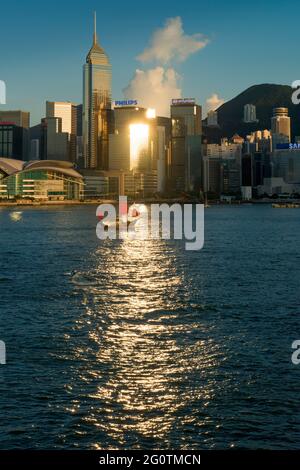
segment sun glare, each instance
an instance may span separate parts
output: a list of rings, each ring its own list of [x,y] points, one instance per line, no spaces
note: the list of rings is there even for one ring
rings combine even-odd
[[[150,108],[148,109],[147,109],[146,113],[146,117],[149,119],[155,119],[156,117],[156,110],[151,108]]]
[[[130,164],[131,170],[138,166],[139,159],[142,154],[143,153],[148,151],[149,131],[149,126],[146,124],[130,124]]]

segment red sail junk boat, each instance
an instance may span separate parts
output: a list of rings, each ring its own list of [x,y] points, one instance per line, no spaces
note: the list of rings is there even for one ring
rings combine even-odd
[[[140,210],[139,210],[138,206],[134,204],[130,206],[129,211],[126,203],[120,203],[119,210],[119,217],[114,218],[114,217],[111,218],[103,212],[97,212],[97,216],[99,220],[103,225],[106,231],[111,227],[115,227],[119,228],[120,224],[126,224],[127,228],[132,223],[136,222],[141,216]]]

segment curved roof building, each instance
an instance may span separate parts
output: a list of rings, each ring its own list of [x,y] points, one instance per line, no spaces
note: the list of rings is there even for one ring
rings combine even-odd
[[[27,162],[5,158],[0,158],[0,198],[11,199],[24,198],[48,200],[77,200],[81,198],[83,190],[83,176],[75,170],[72,163],[54,160],[34,161]]]
[[[22,170],[24,165],[24,161],[17,160],[8,158],[0,158],[0,173],[1,171],[4,176],[7,176]]]

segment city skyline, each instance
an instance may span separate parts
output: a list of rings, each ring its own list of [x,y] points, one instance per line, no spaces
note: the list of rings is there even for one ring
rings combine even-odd
[[[9,112],[1,111],[1,157],[20,157],[24,160],[36,159],[71,162],[82,171],[85,181],[85,196],[108,193],[110,188],[122,192],[152,194],[158,192],[191,192],[238,197],[248,200],[255,196],[283,193],[298,194],[298,182],[289,175],[283,175],[282,181],[267,181],[268,177],[282,177],[280,170],[271,171],[270,152],[274,156],[278,144],[290,144],[292,135],[291,120],[287,103],[291,99],[285,94],[278,103],[271,98],[273,105],[273,116],[270,120],[272,129],[272,137],[265,139],[266,119],[256,119],[256,99],[252,94],[250,102],[244,101],[244,115],[243,122],[263,126],[255,135],[255,128],[240,129],[242,136],[238,135],[238,117],[232,134],[225,131],[224,124],[219,126],[217,112],[212,123],[211,116],[203,133],[201,120],[205,115],[205,105],[194,98],[183,99],[185,95],[182,85],[183,78],[179,73],[179,68],[208,49],[213,39],[206,34],[187,31],[180,16],[169,17],[150,37],[149,41],[136,58],[141,68],[136,69],[134,76],[123,90],[125,105],[120,111],[125,120],[120,126],[119,110],[112,109],[113,95],[112,85],[113,77],[119,73],[113,69],[110,56],[98,35],[96,9],[93,14],[92,40],[83,66],[82,85],[82,100],[72,101],[46,101],[46,117],[29,131],[8,120]],[[206,101],[206,111],[215,112],[225,101],[219,94],[213,93]],[[49,197],[74,197],[69,191],[54,189],[49,190]],[[2,195],[9,198],[11,183],[10,179],[2,188]],[[235,112],[231,108],[229,122],[233,121]],[[13,177],[16,196],[20,190]],[[123,170],[127,170],[129,160],[131,173],[126,175]],[[248,153],[253,154],[249,166]],[[264,87],[264,96],[268,95],[268,89]],[[153,116],[148,116],[147,109],[152,111]],[[38,190],[37,197],[45,196]],[[122,132],[125,121],[127,131]],[[225,107],[232,106],[233,99]],[[27,195],[27,183],[23,189]],[[103,10],[100,15],[103,24]],[[140,172],[137,178],[134,171]],[[221,120],[224,108],[220,113]],[[10,176],[5,172],[5,178]]]
[[[286,2],[190,1],[115,2],[54,0],[47,2],[10,0],[1,7],[0,48],[0,418],[0,463],[18,463],[65,462],[79,468],[103,465],[134,470],[142,465],[188,465],[233,462],[293,464],[300,446],[297,385],[300,364],[299,267],[300,193],[300,77],[294,49],[300,33],[285,20],[297,5],[295,0]]]
[[[0,70],[0,78],[7,83],[7,104],[0,109],[21,109],[30,111],[32,119],[31,124],[37,123],[44,114],[45,101],[72,101],[78,103],[82,103],[82,85],[81,66],[89,46],[92,32],[92,12],[98,10],[98,30],[100,42],[110,58],[113,70],[113,99],[123,98],[122,90],[128,86],[137,68],[146,71],[151,70],[158,66],[174,69],[180,76],[178,83],[182,91],[182,96],[194,96],[199,103],[204,104],[215,93],[226,102],[249,86],[258,83],[275,83],[290,84],[297,76],[296,64],[291,54],[284,57],[284,67],[279,67],[283,62],[274,60],[275,53],[280,57],[290,41],[297,40],[297,32],[287,31],[281,43],[272,42],[273,25],[280,21],[282,7],[276,5],[276,11],[271,10],[271,3],[267,2],[259,8],[260,15],[246,15],[245,7],[233,2],[226,6],[228,14],[226,24],[221,20],[223,6],[217,1],[205,6],[205,20],[199,10],[203,5],[194,4],[193,11],[184,12],[182,7],[178,5],[175,14],[169,14],[168,2],[163,5],[152,4],[154,12],[143,9],[142,15],[135,1],[123,12],[124,6],[118,4],[118,16],[111,6],[100,5],[96,2],[88,2],[73,9],[67,8],[67,4],[61,5],[59,18],[55,15],[53,9],[39,13],[34,6],[37,2],[33,1],[26,4],[26,10],[36,12],[28,18],[25,31],[22,23],[24,16],[24,5],[19,5],[12,16],[13,3],[2,7],[3,14],[7,19],[0,33],[1,44],[5,44],[4,38],[14,22],[14,33],[9,44],[1,48],[2,66]],[[185,35],[190,38],[200,33],[207,42],[204,46],[183,61],[172,58],[164,64],[158,64],[157,60],[145,63],[135,58],[148,49],[155,30],[166,27],[167,18],[181,18],[182,26]],[[33,68],[32,61],[42,53],[43,67],[39,69]],[[236,42],[236,37],[240,36],[243,29],[243,41]],[[12,63],[11,57],[19,59]],[[22,67],[22,74],[16,72]],[[49,35],[55,29],[55,35]],[[255,2],[252,7],[255,12]],[[138,35],[139,41],[134,40]],[[27,53],[34,50],[34,54]],[[268,49],[268,54],[263,53]]]

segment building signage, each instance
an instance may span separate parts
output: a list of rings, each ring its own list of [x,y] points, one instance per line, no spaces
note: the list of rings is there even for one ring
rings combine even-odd
[[[195,105],[195,99],[191,98],[183,98],[179,99],[172,99],[172,105],[186,105],[188,104]]]
[[[282,144],[277,144],[276,147],[277,150],[300,150],[300,143],[280,143]]]
[[[132,106],[136,106],[138,105],[138,101],[136,100],[118,100],[113,102],[115,107]]]
[[[300,143],[290,143],[289,145],[289,149],[292,150],[299,150],[300,148]]]

